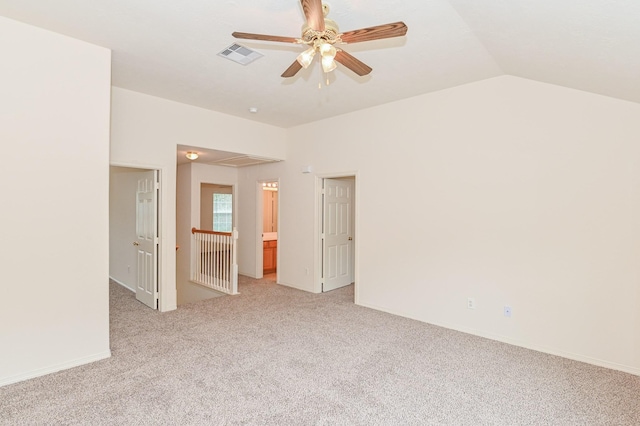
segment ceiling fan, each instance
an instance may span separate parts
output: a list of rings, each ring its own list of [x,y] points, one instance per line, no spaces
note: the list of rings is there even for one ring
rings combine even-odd
[[[319,0],[301,0],[302,7],[307,21],[302,27],[302,33],[300,38],[278,36],[238,32],[231,33],[236,38],[302,44],[308,46],[307,50],[300,54],[292,64],[281,76],[286,78],[292,77],[301,69],[306,68],[311,64],[316,53],[320,53],[322,69],[327,73],[337,68],[336,61],[361,76],[369,74],[373,69],[335,45],[341,43],[354,43],[396,37],[405,35],[408,29],[404,22],[398,22],[376,26],[340,33],[338,26],[334,21],[326,18],[330,8]]]

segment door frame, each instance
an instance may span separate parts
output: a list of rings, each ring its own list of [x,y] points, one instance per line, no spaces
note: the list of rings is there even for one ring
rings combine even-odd
[[[192,184],[192,203],[191,216],[192,226],[200,229],[202,220],[201,215],[201,208],[202,204],[201,193],[202,184],[209,185],[214,185],[224,187],[230,187],[232,196],[232,228],[238,226],[237,187],[236,183],[209,182],[208,180],[196,179]],[[198,209],[193,208],[194,200],[198,199]],[[197,186],[197,189],[193,188]]]
[[[136,281],[135,285],[136,299],[145,305],[157,311],[159,303],[159,231],[159,225],[158,221],[159,209],[158,201],[160,190],[160,173],[156,170],[145,170],[142,177],[138,177],[136,192],[136,238],[133,243],[137,252],[136,263]],[[152,236],[141,234],[140,225],[140,221],[145,221],[145,229],[148,216],[140,212],[141,202],[141,194],[144,194],[143,199],[152,201],[152,209],[151,220],[155,229],[152,230]],[[152,273],[151,286],[148,286],[149,282],[145,275],[144,283],[140,282],[142,268],[146,269],[147,264],[146,257],[150,252],[152,256],[151,264],[153,272]],[[140,186],[142,180],[146,183],[143,191]],[[140,255],[141,251],[144,255],[145,260],[141,261]],[[151,194],[148,199],[145,195]],[[149,189],[149,180],[151,183]]]
[[[355,238],[353,247],[354,253],[354,260],[353,264],[354,272],[354,300],[357,305],[359,302],[359,245],[360,235],[358,215],[359,215],[359,205],[360,177],[358,171],[349,171],[340,173],[317,173],[315,176],[314,245],[314,278],[313,293],[322,293],[322,281],[323,265],[322,261],[323,251],[322,243],[323,215],[323,187],[324,179],[354,178],[354,194],[355,200],[354,207],[354,221],[353,226]]]
[[[157,270],[157,290],[158,294],[157,305],[157,310],[162,312],[163,302],[166,297],[165,286],[170,285],[164,279],[163,269],[162,265],[164,264],[163,259],[165,254],[163,232],[163,209],[164,198],[163,193],[166,188],[164,181],[165,172],[165,168],[157,165],[141,164],[137,164],[122,162],[110,162],[109,166],[138,169],[149,171],[154,170],[158,172],[158,177],[157,208],[157,222],[158,244],[156,256],[156,260],[158,265]]]
[[[278,236],[278,242],[276,252],[276,283],[280,283],[280,252],[281,248],[280,237],[281,223],[280,225],[282,192],[281,182],[279,178],[265,178],[256,180],[256,195],[255,199],[256,203],[256,216],[255,239],[256,243],[255,248],[255,259],[256,257],[254,278],[259,279],[263,278],[263,241],[262,237],[263,231],[263,194],[264,192],[262,184],[269,182],[276,182],[278,186],[277,220]]]

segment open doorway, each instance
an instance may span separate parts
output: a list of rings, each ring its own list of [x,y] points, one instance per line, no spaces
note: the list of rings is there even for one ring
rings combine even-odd
[[[218,255],[229,252],[220,247],[203,246],[203,235],[231,235],[237,223],[237,173],[235,168],[195,163],[178,164],[176,186],[176,242],[180,248],[176,253],[176,286],[178,307],[187,304],[222,296],[228,292],[218,286],[223,282],[230,284],[231,269],[225,269],[225,277],[220,277],[219,272],[211,269],[219,266],[218,260],[227,266],[230,258],[220,259]]]
[[[262,279],[271,282],[277,282],[278,266],[278,238],[279,216],[279,184],[278,180],[267,180],[258,182],[257,191],[258,196],[257,203],[257,230],[260,237],[258,240],[257,249],[261,255],[257,256],[257,277],[262,277]]]
[[[110,242],[109,275],[111,280],[134,292],[138,301],[153,309],[158,309],[159,295],[159,273],[158,260],[160,253],[160,240],[159,236],[160,222],[159,214],[160,194],[160,170],[128,167],[110,166],[109,233]]]
[[[319,243],[317,260],[319,275],[316,290],[320,292],[325,292],[350,285],[356,285],[356,248],[357,244],[356,233],[356,175],[340,176],[319,176],[317,182],[317,190],[319,205],[317,228],[317,236]]]

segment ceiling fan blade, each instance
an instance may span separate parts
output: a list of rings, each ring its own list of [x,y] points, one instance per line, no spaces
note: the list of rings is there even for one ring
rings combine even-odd
[[[360,76],[368,75],[373,69],[367,65],[348,53],[342,50],[338,50],[334,59],[339,63],[343,65],[351,70]]]
[[[302,66],[296,59],[291,65],[281,76],[282,77],[286,78],[293,77],[302,67]]]
[[[322,0],[301,0],[303,11],[307,20],[307,24],[313,29],[321,32],[325,30],[324,13],[323,14]]]
[[[288,37],[268,35],[250,33],[238,32],[233,32],[232,36],[236,38],[243,39],[259,40],[268,41],[272,41],[290,43],[296,43],[297,39],[292,37]]]
[[[403,36],[407,33],[408,28],[402,21],[393,23],[370,27],[346,32],[341,36],[341,40],[345,43],[354,43],[387,38]]]

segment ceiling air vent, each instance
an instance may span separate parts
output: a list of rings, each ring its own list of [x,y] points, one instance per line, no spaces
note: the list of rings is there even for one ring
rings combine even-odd
[[[210,162],[209,164],[215,164],[232,167],[239,167],[255,165],[268,163],[275,162],[280,160],[244,155],[238,156],[230,157]]]
[[[246,65],[263,56],[263,55],[256,51],[250,49],[244,46],[234,43],[217,54],[221,56],[233,61],[241,64]]]

